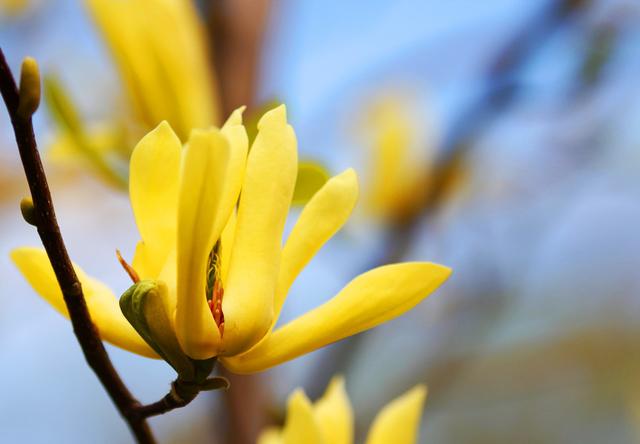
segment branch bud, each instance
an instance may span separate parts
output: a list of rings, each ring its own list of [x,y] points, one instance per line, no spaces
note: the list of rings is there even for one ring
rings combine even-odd
[[[30,197],[26,197],[21,200],[20,205],[20,209],[23,217],[26,222],[33,226],[37,226],[34,205],[32,200]]]
[[[17,113],[22,119],[29,119],[35,112],[39,106],[41,94],[41,88],[39,68],[36,60],[30,57],[26,57],[23,61],[21,69],[21,73],[19,89],[19,103]]]

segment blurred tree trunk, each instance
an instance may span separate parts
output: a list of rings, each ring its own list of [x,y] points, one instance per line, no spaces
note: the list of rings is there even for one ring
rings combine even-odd
[[[214,64],[219,81],[223,113],[226,115],[239,106],[245,105],[250,109],[255,103],[255,94],[258,81],[264,35],[271,8],[271,0],[210,0],[208,11],[208,27],[214,53]]]

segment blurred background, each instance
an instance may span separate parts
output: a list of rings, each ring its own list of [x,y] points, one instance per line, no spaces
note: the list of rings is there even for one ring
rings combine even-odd
[[[358,442],[362,442],[375,413],[387,402],[421,381],[429,386],[420,443],[631,443],[640,440],[640,179],[640,90],[636,87],[640,65],[640,4],[635,0],[456,1],[414,0],[353,2],[276,0],[142,1],[1,0],[0,44],[16,73],[24,55],[37,57],[45,78],[45,99],[34,121],[63,233],[73,261],[120,292],[129,284],[113,253],[117,247],[129,258],[138,237],[125,191],[126,160],[137,139],[164,118],[176,126],[220,124],[237,105],[248,104],[248,121],[271,104],[284,102],[297,135],[307,180],[353,166],[362,180],[361,198],[352,221],[317,256],[297,280],[284,307],[283,323],[328,299],[358,273],[385,262],[427,260],[452,266],[455,274],[439,291],[406,315],[383,326],[254,377],[233,377],[233,391],[200,395],[190,406],[150,420],[162,443],[251,443],[262,426],[282,422],[286,397],[298,385],[312,398],[318,397],[333,374],[344,373],[356,416]],[[0,442],[97,443],[130,442],[130,434],[82,356],[69,324],[33,292],[9,261],[8,252],[16,246],[41,244],[34,229],[23,222],[17,204],[28,193],[4,107],[0,126]],[[117,368],[134,393],[147,403],[164,396],[174,375],[169,366],[107,346]]]

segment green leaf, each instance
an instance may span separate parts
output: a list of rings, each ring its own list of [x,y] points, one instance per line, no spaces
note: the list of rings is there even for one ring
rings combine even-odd
[[[79,155],[84,157],[95,170],[99,174],[110,183],[124,190],[128,188],[126,173],[119,171],[117,167],[105,157],[104,153],[96,148],[90,137],[80,116],[80,112],[60,81],[54,75],[47,75],[43,78],[45,102],[48,110],[57,124],[63,132],[69,134]]]
[[[52,75],[45,75],[43,80],[44,88],[45,102],[49,111],[57,124],[64,130],[68,131],[73,134],[84,133],[84,127],[77,108],[64,88],[58,78]]]
[[[312,161],[301,161],[298,166],[298,173],[292,201],[293,205],[305,205],[313,196],[327,181],[331,177],[328,171],[323,165],[318,162]]]

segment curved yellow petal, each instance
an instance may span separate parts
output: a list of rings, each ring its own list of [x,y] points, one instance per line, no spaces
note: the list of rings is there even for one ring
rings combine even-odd
[[[242,119],[243,114],[246,109],[246,106],[240,106],[233,111],[227,119],[222,128],[224,129],[225,128],[231,126],[238,125],[242,125],[243,123],[243,117]]]
[[[296,139],[292,128],[287,124],[285,107],[281,106],[265,114],[259,124],[259,133],[249,153],[245,178],[239,205],[235,238],[223,302],[223,310],[225,318],[224,355],[233,355],[248,349],[262,338],[269,329],[273,318],[273,302],[281,251],[282,235],[291,200],[296,175],[297,155]]]
[[[152,350],[127,321],[121,312],[116,298],[109,288],[100,282],[85,274],[75,263],[74,268],[80,281],[89,311],[102,339],[126,350],[151,358],[158,358],[157,354]],[[44,250],[39,248],[23,247],[12,251],[10,256],[17,267],[35,291],[55,308],[59,312],[68,318],[68,314],[64,300],[52,267]]]
[[[233,245],[235,237],[237,218],[236,212],[233,210],[221,235],[220,267],[221,271],[220,273],[223,284],[223,288],[226,287],[227,278]]]
[[[283,444],[324,444],[322,433],[314,416],[313,408],[309,400],[300,388],[293,392],[288,401],[286,422],[282,432],[282,440]]]
[[[227,178],[224,184],[224,192],[221,200],[220,207],[221,217],[215,220],[219,225],[213,228],[216,233],[220,233],[228,223],[231,214],[237,205],[245,174],[247,160],[248,146],[248,139],[246,131],[242,123],[242,113],[245,107],[241,107],[233,112],[227,121],[221,129],[221,133],[226,137],[230,145],[230,153],[229,157]]]
[[[322,398],[317,401],[314,405],[314,411],[315,417],[324,438],[324,443],[339,444],[353,444],[354,422],[352,407],[346,392],[345,387],[344,378],[339,376],[332,378]]]
[[[191,1],[159,0],[140,0],[142,7],[138,21],[143,27],[148,50],[153,56],[153,66],[162,82],[164,89],[156,93],[164,95],[170,99],[170,109],[154,110],[163,120],[173,114],[176,119],[171,121],[180,137],[185,140],[192,128],[205,128],[218,123],[217,96],[213,87],[216,83],[213,77],[213,72],[208,63],[209,53],[205,46],[205,32],[194,6]],[[167,29],[171,29],[171,38],[167,38]]]
[[[221,278],[225,285],[228,272],[235,235],[237,217],[235,209],[243,182],[246,165],[248,146],[247,132],[242,124],[242,113],[246,107],[240,107],[233,112],[220,131],[226,136],[230,143],[230,154],[228,179],[225,183],[225,192],[221,204],[221,212],[224,216],[218,220],[225,224],[220,235],[221,245],[220,258]],[[219,227],[214,227],[214,231],[218,232]]]
[[[277,427],[269,427],[261,432],[257,440],[257,444],[283,444],[282,435],[281,430]]]
[[[178,188],[181,152],[181,143],[167,122],[163,122],[142,138],[135,148],[131,156],[129,190],[132,208],[144,245],[137,248],[134,263],[134,269],[138,266],[144,270],[143,278],[156,278],[165,262],[168,252],[175,248],[176,236]]]
[[[398,444],[413,444],[417,442],[420,420],[424,403],[427,393],[427,388],[423,385],[418,385],[400,397],[392,401],[381,410],[376,417],[370,429],[367,439],[366,444],[387,444],[392,442]]]
[[[166,119],[171,123],[181,139],[185,140],[192,128],[204,128],[217,123],[218,115],[218,98],[214,88],[215,82],[212,70],[208,63],[204,30],[193,5],[186,1],[164,0],[136,0],[124,2],[108,0],[88,0],[86,3],[112,52],[136,115],[143,126],[150,127]],[[166,37],[167,29],[171,29],[171,39]]]
[[[161,264],[162,258],[160,258],[166,254],[157,254],[153,249],[149,248],[144,241],[139,241],[136,246],[131,264],[134,270],[137,272],[141,279],[156,279],[162,266]]]
[[[444,266],[432,263],[415,262],[387,265],[371,270],[355,278],[333,298],[327,302],[276,330],[246,353],[222,360],[224,366],[237,373],[250,373],[263,370],[307,353],[331,343],[373,327],[396,317],[411,309],[443,283],[451,275],[451,270]]]
[[[137,117],[147,128],[155,126],[161,121],[165,119],[175,123],[179,120],[174,117],[176,108],[172,103],[168,94],[163,75],[155,55],[150,46],[148,7],[142,0],[124,2],[107,0],[87,0],[85,3],[111,51]]]
[[[288,292],[296,277],[325,243],[329,239],[340,229],[350,216],[358,197],[358,181],[354,169],[349,169],[330,179],[311,199],[304,208],[299,218],[289,236],[283,249],[274,304],[274,320],[272,326],[276,323]]]
[[[176,333],[181,346],[187,355],[195,359],[208,359],[217,353],[220,343],[220,335],[206,300],[205,290],[208,257],[224,225],[221,219],[220,205],[224,198],[230,154],[230,146],[226,138],[216,129],[206,130],[194,130],[183,152],[178,209]]]

